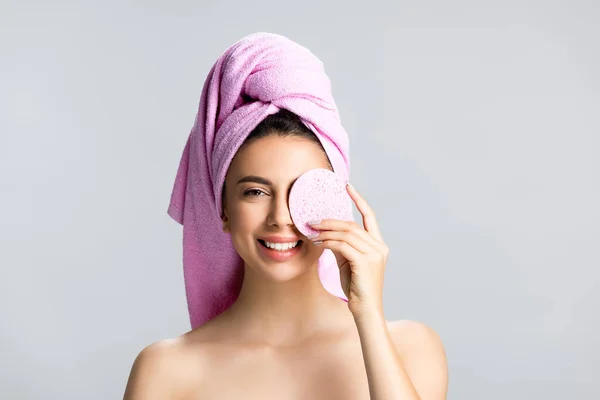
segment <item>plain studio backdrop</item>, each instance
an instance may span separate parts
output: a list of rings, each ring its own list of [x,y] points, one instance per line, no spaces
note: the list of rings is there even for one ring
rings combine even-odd
[[[474,2],[368,1],[239,2],[168,1],[36,2],[0,1],[0,165],[1,169],[0,294],[0,399],[121,399],[134,358],[147,344],[189,331],[182,265],[182,227],[165,214],[181,153],[194,119],[205,77],[220,53],[244,35],[257,31],[278,32],[309,48],[324,62],[351,146],[351,181],[374,209],[384,238],[391,250],[386,271],[384,300],[386,319],[417,319],[436,329],[445,344],[449,365],[449,399],[600,399],[600,159],[600,5],[593,1],[530,2],[516,1]]]

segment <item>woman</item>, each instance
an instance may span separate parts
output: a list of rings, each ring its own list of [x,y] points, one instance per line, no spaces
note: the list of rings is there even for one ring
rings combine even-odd
[[[363,216],[363,227],[353,222],[326,220],[312,227],[321,233],[315,238],[308,238],[295,227],[288,208],[288,195],[291,186],[300,175],[314,168],[334,169],[322,143],[297,114],[283,108],[261,120],[235,152],[225,176],[221,199],[223,208],[220,229],[230,237],[236,252],[243,261],[243,280],[237,299],[223,311],[182,336],[153,343],[142,350],[134,362],[124,395],[124,400],[153,399],[405,399],[438,400],[447,398],[447,368],[444,350],[438,335],[424,324],[409,320],[390,322],[384,319],[382,302],[383,278],[388,249],[381,237],[372,211],[357,191],[349,188],[348,193]],[[341,283],[348,300],[342,301],[324,288],[317,272],[317,262],[326,248],[334,252],[339,266]],[[270,258],[269,242],[299,242],[293,255],[282,261]]]

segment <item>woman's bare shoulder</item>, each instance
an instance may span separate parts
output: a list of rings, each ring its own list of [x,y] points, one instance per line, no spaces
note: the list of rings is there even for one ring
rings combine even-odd
[[[434,329],[422,322],[411,320],[397,320],[393,321],[386,321],[390,335],[398,351],[407,356],[413,354],[417,356],[419,352],[425,351],[437,353],[444,352],[443,344],[440,337]]]
[[[201,366],[189,352],[190,343],[183,334],[181,337],[160,340],[148,345],[140,351],[133,363],[125,391],[124,400],[185,398],[188,394],[189,389],[189,382],[194,382],[193,378],[201,375]]]
[[[417,338],[423,335],[437,335],[433,328],[429,326],[422,322],[414,320],[405,319],[403,320],[386,320],[387,325],[391,332],[392,330],[402,336],[406,338]]]
[[[437,332],[431,327],[422,322],[411,320],[399,320],[395,321],[386,321],[394,345],[412,382],[423,398],[430,398],[424,394],[431,394],[431,398],[437,398],[438,393],[445,393],[448,386],[448,369],[446,353],[441,339]]]

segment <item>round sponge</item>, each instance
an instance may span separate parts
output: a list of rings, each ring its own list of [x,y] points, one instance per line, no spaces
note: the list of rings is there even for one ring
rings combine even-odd
[[[347,191],[346,186],[347,182],[337,174],[327,169],[317,168],[310,170],[299,176],[292,186],[289,195],[289,208],[292,220],[300,232],[305,235],[320,232],[308,226],[307,222],[315,220],[334,219],[353,221],[352,208],[352,200]]]

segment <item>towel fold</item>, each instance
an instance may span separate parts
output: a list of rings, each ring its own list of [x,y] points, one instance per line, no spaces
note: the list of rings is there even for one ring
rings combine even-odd
[[[297,114],[308,128],[316,134],[324,148],[334,170],[342,179],[349,180],[349,138],[341,123],[338,110],[331,92],[331,84],[322,63],[311,51],[282,35],[264,32],[257,32],[244,37],[225,50],[212,67],[204,84],[195,121],[183,150],[175,180],[167,213],[183,226],[183,265],[186,294],[192,330],[227,309],[238,298],[243,278],[243,261],[234,248],[229,234],[222,231],[222,213],[221,194],[229,165],[239,147],[254,128],[267,116],[283,108]],[[341,287],[339,271],[332,251],[326,248],[318,261],[318,274],[327,292],[348,301]]]

